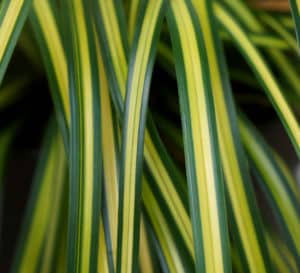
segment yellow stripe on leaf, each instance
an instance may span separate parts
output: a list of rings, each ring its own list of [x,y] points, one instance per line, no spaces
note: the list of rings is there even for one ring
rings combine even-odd
[[[118,260],[120,264],[117,268],[121,273],[132,272],[134,250],[135,230],[134,226],[135,214],[134,216],[135,208],[136,190],[137,184],[141,181],[136,181],[137,177],[137,163],[138,147],[138,139],[143,132],[139,132],[142,107],[142,100],[144,93],[144,88],[152,44],[159,17],[161,11],[163,0],[156,1],[152,0],[148,2],[142,24],[140,34],[137,43],[136,53],[132,68],[130,81],[128,92],[129,100],[128,98],[126,121],[124,129],[124,134],[123,153],[123,180],[122,182],[124,187],[122,204],[120,204],[122,219],[122,225],[119,226],[120,232],[120,240],[121,254]]]
[[[216,185],[222,182],[216,171],[215,154],[216,147],[213,147],[210,123],[211,119],[208,108],[207,99],[205,92],[209,92],[203,78],[203,67],[200,60],[203,57],[200,52],[196,36],[196,31],[189,11],[186,5],[183,1],[172,1],[171,7],[178,30],[182,51],[186,81],[187,97],[189,108],[192,147],[194,155],[194,163],[187,162],[188,169],[190,164],[194,164],[195,178],[190,174],[188,178],[191,182],[195,184],[195,189],[189,191],[196,191],[198,195],[199,207],[194,209],[201,219],[201,224],[203,248],[203,254],[195,253],[197,262],[201,264],[200,260],[204,254],[204,264],[205,272],[227,272],[228,268],[224,263],[224,258],[227,254],[223,252],[222,246],[224,241],[223,234],[221,230],[220,217],[224,212],[220,212],[219,201],[223,210],[226,208],[222,202],[224,197],[220,197]],[[197,273],[201,268],[196,268]],[[178,78],[183,76],[177,74]],[[222,187],[221,183],[218,187]],[[196,232],[193,236],[197,236]],[[196,249],[200,247],[196,246]]]
[[[189,229],[187,224],[189,220],[188,215],[184,207],[180,201],[180,198],[174,186],[170,176],[152,140],[150,132],[146,128],[145,137],[145,147],[144,156],[153,176],[154,176],[158,186],[169,206],[174,208],[172,211],[175,220],[191,253],[193,253],[193,247],[192,249],[193,242],[191,228]],[[123,47],[114,47],[117,41],[121,42],[120,30],[116,20],[116,14],[115,9],[109,9],[109,15],[103,18],[105,22],[105,32],[108,36],[109,40],[108,43],[111,51],[110,55],[112,56],[114,65],[115,71],[123,71],[123,77],[118,77],[121,90],[121,95],[124,101],[126,85],[122,79],[126,77],[127,73],[127,66],[124,49]],[[108,13],[108,10],[104,10],[106,3],[111,1],[102,0],[104,1],[98,0],[103,12]],[[124,66],[124,68],[120,70],[119,66]],[[131,20],[136,20],[136,17]]]
[[[1,23],[0,30],[0,61],[2,60],[4,55],[10,39],[16,24],[18,17],[25,2],[25,0],[11,0],[7,9],[4,17]]]
[[[102,145],[103,157],[104,177],[104,181],[105,195],[106,199],[109,218],[109,224],[114,264],[116,266],[117,244],[118,214],[118,198],[119,200],[118,191],[118,181],[119,177],[118,172],[116,144],[114,132],[114,128],[110,98],[109,97],[109,89],[108,84],[107,77],[105,73],[104,66],[101,56],[100,50],[97,50],[99,69],[101,110]],[[100,244],[104,244],[103,243],[100,239]]]
[[[220,70],[219,62],[216,51],[215,42],[213,36],[209,15],[207,11],[207,2],[194,0],[194,4],[201,24],[208,54],[208,58],[210,73],[213,77],[211,80],[214,100],[216,112],[222,163],[226,180],[226,185],[230,198],[238,229],[240,233],[242,243],[245,250],[248,263],[250,268],[250,272],[267,272],[262,254],[262,250],[260,247],[257,236],[255,227],[249,206],[253,205],[248,203],[246,189],[243,185],[244,184],[235,143],[234,140],[231,127],[231,123],[229,119],[229,113],[227,108],[222,78],[222,73]]]
[[[108,45],[109,45],[113,63],[118,82],[123,96],[125,97],[125,92],[127,72],[127,63],[123,46],[123,42],[122,42],[120,30],[117,24],[117,19],[114,5],[113,1],[102,0],[98,0],[99,5],[101,10],[102,19],[104,23],[104,27],[110,30],[105,32],[107,36],[108,41]]]
[[[298,14],[300,14],[300,0],[295,0],[297,6]]]
[[[48,154],[45,154],[45,161],[40,164],[44,164],[41,168],[41,175],[35,178],[42,181],[34,185],[38,189],[34,189],[33,193],[37,194],[35,201],[32,205],[33,207],[32,216],[28,220],[28,231],[25,233],[24,242],[21,242],[24,246],[20,255],[20,260],[15,265],[13,272],[24,273],[33,273],[37,270],[41,256],[44,241],[48,232],[52,232],[48,228],[57,228],[57,224],[50,222],[52,218],[53,214],[57,214],[59,210],[51,211],[58,208],[61,201],[59,197],[53,200],[53,195],[62,188],[64,181],[65,175],[63,147],[61,140],[57,133],[48,135],[51,139]],[[53,249],[54,237],[52,241],[46,240],[47,244],[50,243],[50,246],[46,245],[46,249],[51,253],[53,253]],[[49,144],[47,141],[47,147]]]
[[[292,202],[286,189],[282,182],[277,169],[275,169],[262,148],[258,143],[249,130],[244,122],[240,121],[240,131],[246,145],[247,150],[251,157],[256,163],[258,170],[261,174],[267,184],[268,189],[270,189],[271,193],[274,198],[282,216],[286,223],[293,240],[297,248],[298,253],[300,253],[300,244],[299,240],[300,236],[300,226],[299,213],[296,209]]]
[[[46,41],[47,47],[48,47],[52,63],[54,68],[55,74],[57,80],[65,114],[68,125],[70,125],[70,105],[69,101],[68,80],[68,72],[66,58],[62,44],[61,38],[55,20],[53,13],[49,5],[49,0],[34,0],[33,7],[36,14]]]
[[[184,267],[181,260],[179,251],[176,246],[171,235],[171,232],[165,219],[163,215],[159,205],[156,200],[153,193],[144,178],[143,183],[143,189],[142,194],[146,210],[152,223],[155,233],[157,237],[165,259],[170,273],[184,273],[185,271]]]
[[[130,2],[129,16],[128,31],[129,39],[130,43],[132,43],[134,36],[135,29],[136,25],[136,21],[138,13],[138,8],[140,1],[138,0],[133,0],[131,1]]]
[[[22,29],[28,14],[29,9],[31,4],[31,0],[6,0],[1,2],[0,19],[0,85],[1,83],[11,56],[19,35]]]
[[[166,170],[162,161],[152,141],[148,130],[145,135],[145,149],[144,154],[148,165],[150,169],[155,180],[158,181],[157,185],[163,196],[165,201],[170,209],[171,214],[179,229],[181,234],[192,257],[194,257],[193,241],[192,230],[190,222],[189,216],[180,198],[178,193],[175,188],[167,170]]]
[[[108,253],[105,239],[104,226],[102,216],[100,219],[100,224],[99,229],[100,227],[99,236],[99,242],[98,261],[98,272],[101,273],[109,273],[108,258]]]
[[[283,94],[273,76],[254,46],[249,40],[246,35],[242,30],[225,10],[219,5],[215,3],[214,7],[216,16],[225,28],[227,32],[231,34],[232,38],[236,41],[244,54],[247,55],[247,60],[256,71],[267,90],[267,93],[269,96],[285,126],[285,127],[288,132],[290,137],[298,156],[300,156],[300,129],[299,125],[295,116],[283,95]]]
[[[81,85],[78,87],[82,90],[79,90],[82,102],[81,109],[83,118],[83,125],[82,129],[84,133],[83,146],[83,154],[81,155],[84,159],[82,165],[83,169],[82,180],[83,185],[82,194],[83,202],[81,212],[83,216],[82,221],[84,224],[80,233],[80,247],[79,251],[80,267],[79,272],[89,272],[90,264],[92,220],[93,204],[93,183],[94,179],[93,175],[94,163],[94,136],[93,111],[92,80],[89,45],[86,22],[85,21],[84,9],[82,1],[74,1],[74,11],[75,27],[78,34],[77,40],[78,52],[79,53],[78,60],[80,67],[76,67],[83,73],[79,75]]]
[[[139,253],[139,257],[141,270],[142,273],[154,273],[155,271],[152,261],[151,257],[149,241],[147,230],[145,224],[145,222],[144,217],[141,217],[140,232],[140,245],[139,249],[140,249]]]

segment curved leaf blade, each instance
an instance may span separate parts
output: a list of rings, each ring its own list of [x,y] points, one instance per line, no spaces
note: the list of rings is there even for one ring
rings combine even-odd
[[[18,38],[22,29],[28,14],[32,1],[33,0],[6,0],[1,4],[0,17],[0,84],[1,84],[9,62]]]
[[[223,171],[225,176],[225,186],[229,197],[228,199],[233,212],[231,217],[234,217],[242,247],[246,257],[250,272],[270,272],[270,259],[267,251],[267,247],[263,235],[263,228],[253,189],[251,185],[251,180],[246,163],[245,156],[239,135],[235,108],[231,92],[230,84],[222,50],[218,35],[217,25],[215,25],[211,1],[201,1],[193,0],[203,32],[204,41],[208,54],[208,61],[210,72],[210,80],[212,87],[212,91],[216,112],[217,125]],[[235,237],[235,233],[231,236]]]
[[[230,259],[228,255],[228,239],[225,200],[218,148],[217,136],[211,88],[208,77],[207,56],[202,41],[202,33],[194,18],[192,7],[183,1],[172,1],[168,15],[168,21],[172,43],[174,48],[176,73],[179,87],[179,92],[184,139],[187,175],[194,241],[196,272],[231,272]]]
[[[141,21],[138,22],[137,36],[133,44],[132,57],[129,67],[125,109],[125,118],[123,123],[122,150],[122,160],[120,180],[119,218],[117,268],[117,273],[133,272],[136,270],[137,262],[140,210],[141,181],[143,158],[144,132],[151,75],[154,62],[155,53],[160,27],[164,13],[163,13],[165,1],[161,0],[158,1],[150,0],[140,11],[143,16],[139,17]]]
[[[98,238],[100,216],[101,194],[101,171],[102,173],[100,125],[101,113],[98,80],[98,70],[93,28],[92,19],[89,15],[92,7],[90,3],[87,4],[83,1],[67,1],[64,5],[64,15],[68,17],[67,26],[65,30],[66,42],[66,49],[68,65],[69,79],[69,91],[71,111],[70,136],[70,169],[69,202],[68,243],[68,259],[67,272],[93,272],[97,271],[98,241],[92,238]]]
[[[34,273],[38,271],[39,262],[42,257],[43,247],[48,248],[48,259],[53,255],[55,237],[54,235],[50,241],[45,238],[51,233],[51,229],[54,230],[58,227],[58,219],[59,209],[62,200],[61,198],[66,176],[66,163],[63,145],[57,130],[52,123],[49,127],[48,132],[46,133],[39,162],[36,172],[29,201],[27,207],[22,229],[19,240],[19,245],[16,254],[11,272],[16,273]],[[47,246],[48,242],[51,244]],[[51,197],[56,196],[54,199]]]
[[[291,108],[288,104],[283,94],[283,93],[268,67],[259,53],[247,36],[241,26],[236,23],[228,11],[222,6],[216,3],[214,6],[216,16],[221,24],[231,36],[239,49],[246,59],[264,88],[266,93],[271,101],[289,136],[297,154],[300,156],[300,129],[299,124]]]

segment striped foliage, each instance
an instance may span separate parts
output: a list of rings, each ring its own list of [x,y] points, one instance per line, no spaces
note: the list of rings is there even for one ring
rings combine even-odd
[[[17,41],[23,27],[29,11],[32,1],[30,0],[6,0],[1,2],[0,13],[0,45],[1,43],[0,52],[0,84],[2,81],[12,54]]]
[[[50,272],[85,273],[182,273],[186,272],[207,273],[298,273],[300,255],[299,188],[286,154],[275,150],[260,132],[261,123],[271,119],[280,124],[291,154],[299,164],[300,146],[299,106],[300,102],[299,34],[299,1],[289,0],[291,12],[278,13],[253,7],[245,0],[49,0],[2,0],[0,4],[0,164],[0,215],[1,247],[14,249],[11,265],[4,262],[5,272],[20,273]],[[10,178],[20,147],[37,141],[43,128],[47,128],[41,145],[37,144],[39,157],[34,162],[36,168],[22,215],[22,225],[16,235],[9,232],[10,210],[9,204],[21,198],[10,193],[14,187]],[[17,237],[16,246],[8,244],[10,236]],[[29,127],[32,133],[22,135]],[[55,118],[45,119],[50,113]]]

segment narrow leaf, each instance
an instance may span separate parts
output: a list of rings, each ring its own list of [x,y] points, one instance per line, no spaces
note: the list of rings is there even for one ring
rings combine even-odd
[[[33,0],[5,0],[1,3],[0,16],[0,84],[1,84],[9,62],[15,46],[28,14],[32,1]]]
[[[218,30],[214,20],[211,1],[201,1],[193,0],[198,15],[199,21],[202,27],[205,46],[208,50],[208,61],[210,73],[210,80],[212,87],[213,100],[215,105],[222,165],[226,183],[226,190],[229,196],[228,199],[232,208],[234,218],[241,243],[249,268],[249,272],[270,272],[270,260],[268,255],[266,243],[263,236],[263,230],[259,211],[257,207],[254,191],[251,185],[251,181],[238,131],[238,127],[235,108],[231,92],[229,79],[219,38],[217,34]],[[231,236],[235,237],[236,233]]]
[[[163,14],[164,1],[151,0],[143,7],[141,7],[140,14],[137,31],[138,34],[133,42],[132,55],[129,68],[127,89],[126,94],[125,118],[123,124],[122,151],[122,157],[120,183],[119,216],[117,268],[117,273],[136,272],[137,262],[140,210],[141,181],[143,158],[144,132],[150,83],[156,48],[160,27],[164,13]]]
[[[298,47],[300,44],[300,1],[298,0],[289,0],[291,11],[294,21],[296,33],[297,40],[298,42]]]
[[[69,76],[69,88],[71,112],[70,139],[70,170],[69,203],[68,242],[68,265],[67,272],[71,273],[80,272],[93,272],[97,271],[98,241],[93,238],[98,238],[100,215],[101,193],[101,142],[100,133],[101,127],[99,123],[101,119],[100,111],[100,102],[98,80],[98,71],[93,28],[92,21],[90,15],[91,11],[91,7],[90,3],[87,4],[83,1],[66,1],[64,8],[64,14],[68,16],[67,26],[65,30],[66,46]]]
[[[24,218],[23,225],[19,239],[19,245],[16,254],[11,272],[16,273],[30,273],[41,272],[38,267],[42,256],[42,250],[46,242],[51,244],[46,246],[49,260],[53,253],[55,237],[46,239],[46,236],[56,229],[58,224],[57,219],[55,215],[59,214],[59,209],[61,201],[62,190],[65,180],[66,168],[64,151],[61,139],[57,131],[52,123],[45,137],[39,162],[36,172],[31,193]],[[54,194],[55,198],[53,199]]]
[[[139,257],[141,272],[144,273],[154,273],[155,271],[154,266],[151,255],[151,251],[149,243],[149,239],[145,223],[144,217],[141,217],[140,232],[140,236]]]
[[[46,68],[48,81],[50,85],[52,97],[55,107],[57,120],[64,139],[66,151],[69,149],[69,138],[70,116],[71,115],[70,108],[70,103],[68,87],[68,71],[67,62],[56,20],[52,7],[50,5],[48,0],[34,0],[33,7],[30,17],[31,23],[33,27],[36,39],[42,54],[44,64]]]
[[[288,243],[294,251],[297,260],[299,261],[300,246],[298,238],[300,237],[299,193],[296,197],[291,189],[290,189],[288,180],[282,171],[281,168],[274,159],[275,155],[269,148],[255,129],[244,119],[240,119],[240,131],[247,151],[262,179],[261,184],[262,189],[267,193],[271,200],[275,214],[279,214],[278,216],[285,232],[284,233],[287,238]]]
[[[289,136],[297,154],[300,156],[300,128],[297,120],[291,108],[288,104],[277,82],[273,76],[269,68],[264,61],[260,54],[252,43],[248,38],[242,27],[236,23],[228,11],[222,6],[218,4],[215,4],[215,13],[219,21],[226,30],[229,33],[239,49],[246,59],[264,88],[266,93],[268,96],[279,116]]]
[[[118,187],[119,173],[119,158],[117,157],[119,149],[118,149],[117,145],[114,120],[109,93],[109,89],[107,77],[105,72],[100,50],[97,47],[97,56],[99,67],[99,79],[101,107],[102,148],[103,154],[103,161],[104,183],[103,187],[104,191],[104,197],[105,207],[107,208],[109,232],[111,244],[113,260],[114,264],[113,268],[116,269],[117,245],[118,215],[118,209],[119,191]],[[100,239],[100,245],[104,248],[103,244],[106,243],[101,241],[102,237]],[[100,236],[104,236],[104,234],[100,234]],[[104,231],[100,231],[103,227],[99,231],[104,233]]]
[[[178,83],[184,140],[187,176],[189,191],[190,207],[192,220],[195,255],[196,272],[231,272],[229,252],[225,200],[218,148],[217,132],[212,95],[212,91],[208,77],[207,54],[203,45],[203,36],[199,25],[195,19],[193,7],[182,1],[172,1],[168,15],[168,21],[175,58],[176,73]]]
[[[117,115],[121,121],[123,118],[124,106],[123,101],[125,97],[126,83],[127,69],[127,43],[124,37],[125,32],[122,12],[119,5],[113,1],[97,0],[95,4],[97,31],[101,48],[106,73],[110,84],[111,96],[114,103]],[[186,211],[186,204],[181,201],[182,197],[185,193],[185,189],[179,189],[178,185],[182,184],[183,179],[173,163],[160,139],[156,129],[151,122],[148,122],[145,134],[145,140],[144,155],[151,174],[153,176],[155,184],[160,191],[170,210],[175,221],[190,252],[193,253],[193,241],[190,224],[188,226],[189,217]]]
[[[145,209],[150,220],[161,248],[165,259],[167,264],[169,273],[181,273],[186,272],[183,264],[181,260],[180,253],[175,244],[173,239],[170,234],[171,232],[165,219],[160,209],[160,207],[155,198],[153,193],[147,183],[143,183],[143,198],[145,206]]]

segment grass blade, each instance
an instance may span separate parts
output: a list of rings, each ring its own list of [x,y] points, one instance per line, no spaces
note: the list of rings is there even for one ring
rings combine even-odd
[[[144,217],[141,217],[140,232],[140,240],[139,253],[139,257],[141,272],[144,273],[153,273],[155,272],[154,265],[152,260],[151,251],[149,243],[149,239],[145,223]]]
[[[47,229],[47,235],[45,239],[42,253],[40,263],[40,267],[38,272],[43,273],[50,273],[56,271],[57,265],[57,257],[56,257],[58,249],[61,248],[60,241],[60,233],[62,230],[62,226],[65,222],[61,219],[66,216],[65,204],[66,190],[65,192],[67,182],[66,180],[67,176],[66,175],[67,171],[66,158],[61,140],[60,139],[59,154],[56,163],[56,171],[59,176],[53,178],[52,183],[55,178],[58,182],[53,190],[51,204],[51,211],[50,211]],[[62,269],[65,270],[65,267]],[[62,249],[66,250],[65,248]]]
[[[148,185],[144,179],[143,184],[143,189],[142,194],[146,211],[159,243],[167,265],[169,273],[181,273],[186,272],[185,268],[181,260],[180,253],[171,236],[171,232],[165,219],[161,211],[160,207],[155,198],[153,193]]]
[[[45,137],[45,138],[39,162],[35,176],[31,194],[27,207],[21,234],[19,240],[19,244],[11,272],[16,273],[27,273],[42,272],[38,270],[39,262],[42,256],[42,249],[44,246],[46,237],[51,233],[51,228],[55,229],[58,223],[56,222],[51,223],[53,213],[57,215],[59,211],[52,211],[53,207],[58,209],[61,201],[62,188],[65,182],[66,166],[64,151],[60,137],[52,122]],[[54,242],[52,241],[48,251],[53,253]],[[54,193],[57,197],[53,200]],[[50,252],[48,256],[52,256]]]
[[[122,17],[119,5],[114,2],[98,0],[95,6],[97,22],[98,35],[105,67],[106,74],[110,84],[112,100],[113,100],[117,114],[120,120],[123,118],[123,113],[126,84],[122,79],[126,79],[127,71],[126,53],[127,43],[123,36],[125,32],[124,27],[125,23],[121,21]],[[145,134],[145,149],[144,154],[148,166],[154,179],[155,184],[161,193],[168,206],[172,208],[170,211],[182,235],[185,242],[191,253],[193,253],[193,240],[191,230],[189,223],[189,217],[186,211],[184,204],[181,200],[185,189],[179,189],[178,185],[182,184],[183,179],[170,158],[165,149],[153,124],[149,121]],[[116,46],[116,42],[122,42],[123,46]]]
[[[35,0],[33,3],[33,7],[30,18],[35,34],[36,39],[40,48],[47,73],[47,78],[49,82],[53,101],[55,106],[57,120],[63,136],[66,151],[69,151],[69,141],[70,115],[71,115],[70,108],[70,103],[68,85],[68,71],[67,62],[65,54],[57,24],[57,20],[55,16],[52,8],[48,0]]]
[[[124,104],[123,102],[125,98],[128,67],[127,61],[128,59],[128,42],[125,35],[127,32],[125,27],[126,25],[123,12],[120,5],[118,4],[116,0],[112,1],[100,0],[94,0],[95,9],[95,24],[96,22],[98,36],[103,58],[108,80],[112,91],[111,94],[112,99],[117,112],[122,114],[124,110]],[[119,115],[123,118],[123,114]]]
[[[0,16],[0,84],[1,84],[9,62],[15,46],[28,14],[32,1],[33,0],[6,0],[1,3]]]
[[[139,4],[142,3],[138,0],[132,0],[131,2],[130,0],[129,13],[128,31],[129,38],[129,42],[130,40],[131,44],[134,38],[134,34],[136,26],[136,21],[138,16],[138,12]]]
[[[286,55],[285,55],[279,50],[274,49],[273,47],[266,51],[270,56],[272,60],[283,75],[283,76],[289,83],[295,93],[299,97],[300,92],[298,87],[300,83],[298,77],[298,75],[294,68],[294,66],[289,60]],[[244,2],[242,2],[239,0],[234,1],[230,1],[226,0],[226,2],[232,9],[235,15],[251,32],[258,33],[263,36],[265,32],[265,28],[260,21]]]
[[[126,95],[125,117],[123,125],[122,150],[122,163],[120,179],[119,221],[118,238],[117,273],[135,272],[137,264],[140,204],[141,181],[143,158],[144,132],[147,109],[147,102],[149,91],[152,69],[154,62],[155,53],[160,27],[164,13],[163,14],[164,0],[158,1],[150,1],[143,7],[141,7],[138,24],[137,35],[133,43],[132,58],[130,62]]]
[[[174,49],[176,73],[179,87],[179,91],[184,139],[187,174],[189,189],[189,194],[194,240],[196,272],[230,272],[231,268],[228,247],[228,241],[225,200],[218,148],[217,136],[211,88],[208,77],[207,55],[204,48],[200,26],[196,24],[192,7],[181,1],[172,1],[170,11],[168,15],[168,21],[172,42]]]
[[[108,96],[108,87],[102,86],[100,89],[102,90],[101,94],[103,125],[104,129],[102,135],[103,135],[102,142],[103,140],[104,171],[105,179],[104,183],[105,193],[105,197],[107,201],[107,207],[109,216],[111,237],[113,246],[115,245],[113,235],[117,226],[116,224],[115,213],[118,209],[114,209],[116,201],[118,200],[116,189],[116,179],[118,176],[117,172],[118,168],[117,159],[111,158],[115,155],[117,148],[114,148],[116,144],[114,140],[113,125],[109,125],[109,120],[112,120],[112,111],[110,110],[110,104]],[[169,187],[164,190],[164,196],[166,199],[168,204],[174,208],[171,212],[181,231],[182,236],[186,239],[191,250],[192,248],[192,240],[191,227],[189,232],[184,232],[191,224],[182,224],[182,218],[184,223],[189,223],[188,216],[180,199],[174,187]],[[148,143],[148,149],[145,151],[147,159],[151,158],[151,162],[161,162],[161,159],[156,154],[155,147],[151,141],[149,133],[146,133],[145,141]],[[164,165],[157,164],[157,166],[153,164],[153,168],[159,169],[156,173],[156,178],[160,180],[163,178],[170,181],[169,185],[173,185],[165,170],[160,167]],[[159,150],[163,151],[157,135],[155,139],[156,143],[156,147],[160,147]],[[104,68],[102,71],[103,74],[101,83],[105,85],[106,81],[104,80],[105,74]],[[148,181],[144,180],[144,183],[150,184]],[[113,247],[113,253],[116,251],[114,251],[115,247]],[[99,58],[99,62],[101,62],[101,58]],[[105,150],[108,153],[105,155]],[[101,251],[103,252],[104,245]],[[148,202],[145,199],[144,202]],[[149,146],[150,142],[151,146]],[[101,245],[101,238],[100,243]]]
[[[93,272],[97,271],[98,241],[92,238],[98,238],[99,228],[101,196],[101,173],[102,165],[100,156],[101,154],[101,141],[99,120],[101,120],[100,109],[100,102],[98,80],[98,71],[94,37],[93,27],[90,15],[92,5],[83,3],[85,1],[66,1],[64,8],[64,15],[68,16],[68,26],[65,31],[69,77],[69,84],[71,115],[70,138],[70,177],[69,200],[68,261],[68,267],[67,272]]]
[[[298,0],[289,0],[291,11],[294,21],[296,33],[297,40],[298,42],[298,47],[300,43],[300,1]]]
[[[277,270],[278,273],[293,272],[286,262],[285,259],[283,259],[278,250],[277,248],[276,250],[276,246],[271,238],[268,238],[268,246],[269,250],[274,266]]]
[[[106,244],[104,228],[103,220],[104,219],[100,218],[100,225],[99,238],[99,242],[98,261],[98,272],[105,273],[110,273],[109,268],[108,256],[108,252]]]
[[[224,61],[224,57],[219,39],[217,26],[214,21],[212,6],[209,1],[194,1],[194,3],[203,32],[205,47],[208,48],[208,61],[210,72],[210,79],[216,112],[218,133],[223,171],[225,176],[226,188],[229,198],[230,205],[232,209],[241,242],[250,272],[270,272],[270,259],[268,255],[266,243],[263,236],[263,231],[260,216],[250,178],[246,164],[245,156],[239,135],[235,108],[232,96],[226,65]],[[235,233],[231,236],[235,237]]]
[[[284,233],[287,238],[288,243],[296,256],[296,260],[299,261],[299,240],[297,239],[300,235],[299,209],[299,193],[296,197],[291,189],[290,189],[288,180],[285,176],[280,167],[274,159],[274,153],[269,149],[267,144],[263,140],[261,136],[256,132],[253,126],[244,119],[240,119],[240,131],[246,148],[249,155],[262,179],[261,186],[267,193],[271,200],[272,206],[277,214],[284,229]]]
[[[104,191],[104,201],[108,216],[108,228],[110,237],[113,260],[113,268],[116,269],[117,247],[118,212],[119,188],[118,190],[119,170],[119,163],[117,142],[116,139],[115,127],[113,122],[114,120],[109,93],[109,89],[107,77],[104,68],[103,62],[99,48],[97,46],[97,56],[99,67],[99,79],[101,107],[101,115],[102,141],[103,161],[104,183],[103,187]],[[104,254],[104,248],[107,249],[105,242],[102,242],[102,235],[104,237],[104,225],[100,230],[103,234],[100,234],[100,245],[102,245],[101,250]],[[105,271],[108,270],[108,263],[106,269],[101,266]]]
[[[228,11],[222,6],[218,4],[215,4],[215,13],[218,19],[221,24],[231,36],[239,49],[246,59],[264,88],[268,96],[279,116],[288,134],[298,156],[300,156],[300,128],[297,120],[291,108],[288,104],[279,86],[268,67],[259,53],[248,38],[241,26],[236,23]]]
[[[296,53],[298,50],[298,48],[297,43],[295,39],[284,27],[281,23],[270,15],[266,13],[260,16],[261,20],[269,27],[275,31],[278,35],[280,37],[288,43],[291,49],[295,50]]]

